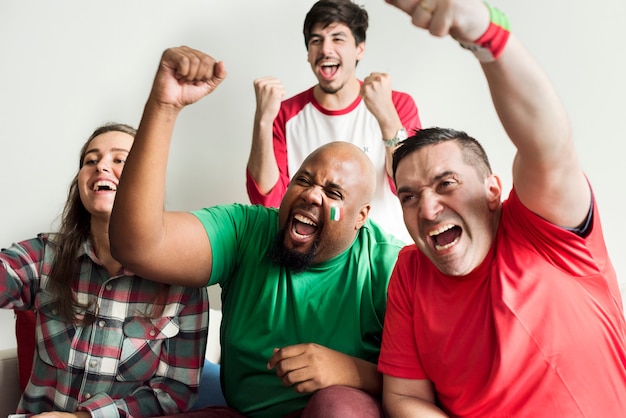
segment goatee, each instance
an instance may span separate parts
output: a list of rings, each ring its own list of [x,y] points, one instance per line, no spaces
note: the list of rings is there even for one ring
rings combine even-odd
[[[312,263],[315,256],[318,245],[318,240],[316,239],[309,250],[304,253],[294,251],[285,247],[284,242],[284,231],[282,231],[277,235],[275,243],[270,253],[270,257],[273,262],[289,269],[294,273],[299,273],[308,270]]]

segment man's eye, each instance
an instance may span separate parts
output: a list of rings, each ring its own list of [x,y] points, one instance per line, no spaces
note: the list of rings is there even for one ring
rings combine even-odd
[[[417,198],[416,194],[408,193],[406,194],[401,194],[399,197],[400,201],[402,205],[405,204],[409,203],[413,201]]]
[[[299,177],[295,179],[296,183],[299,185],[305,186],[310,184],[310,181],[307,179],[303,177]]]
[[[453,180],[444,180],[439,184],[438,189],[441,191],[445,191],[450,189],[457,184],[457,182]]]
[[[328,197],[329,197],[334,200],[342,200],[343,198],[342,194],[336,191],[327,191],[326,193]]]

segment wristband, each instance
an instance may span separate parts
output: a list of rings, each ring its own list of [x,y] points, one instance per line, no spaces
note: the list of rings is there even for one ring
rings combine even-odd
[[[505,14],[485,2],[485,4],[488,8],[490,13],[490,22],[489,26],[485,32],[480,38],[473,42],[459,42],[462,47],[469,50],[482,62],[491,62],[496,60],[500,55],[504,49],[508,40],[510,33],[509,21]]]

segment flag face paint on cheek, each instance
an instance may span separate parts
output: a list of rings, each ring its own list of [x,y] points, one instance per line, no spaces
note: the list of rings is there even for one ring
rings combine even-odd
[[[330,220],[333,221],[340,221],[343,217],[343,208],[332,206],[330,209]]]

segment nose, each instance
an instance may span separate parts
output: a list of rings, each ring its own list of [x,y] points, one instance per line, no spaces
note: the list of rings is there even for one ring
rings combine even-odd
[[[419,216],[423,219],[434,221],[439,216],[442,211],[443,207],[438,196],[432,192],[425,192],[420,196],[419,212]]]
[[[301,198],[306,201],[309,205],[321,206],[323,201],[323,193],[322,188],[318,186],[313,185],[302,191]]]
[[[110,167],[107,161],[104,160],[106,159],[102,159],[100,160],[99,160],[96,166],[97,171],[100,172],[108,172],[110,171]]]
[[[333,47],[333,43],[331,38],[324,38],[322,42],[323,42],[322,47],[322,53],[326,56],[330,55],[330,54],[332,51]]]

